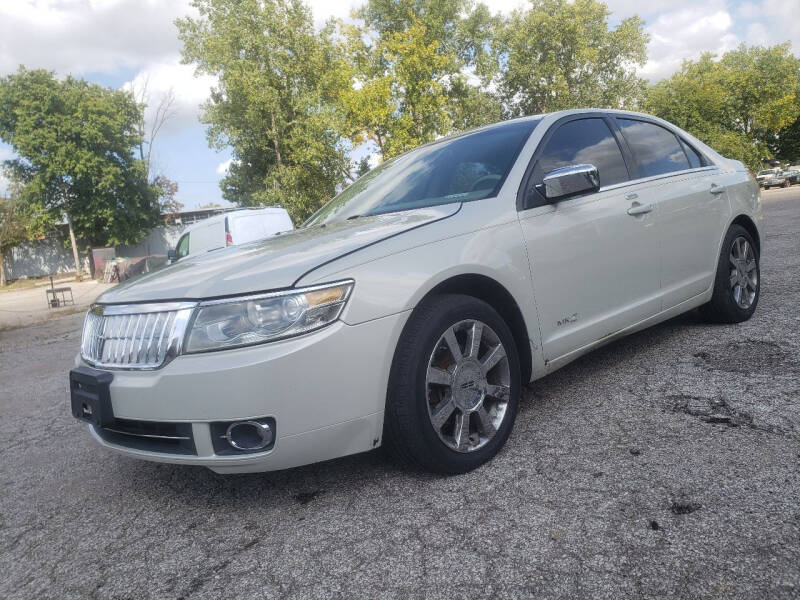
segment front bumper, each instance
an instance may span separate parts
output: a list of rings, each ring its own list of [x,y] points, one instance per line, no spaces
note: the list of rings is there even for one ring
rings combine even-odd
[[[195,452],[188,454],[149,451],[113,441],[90,425],[94,438],[104,446],[134,457],[154,461],[206,466],[219,473],[254,472],[289,468],[369,450],[380,444],[388,376],[395,347],[409,312],[405,312],[350,326],[340,321],[319,331],[295,338],[246,348],[191,355],[182,355],[157,371],[115,371],[110,393],[114,418],[134,421],[190,424]],[[273,447],[266,452],[240,455],[219,455],[214,452],[210,423],[272,417],[276,424],[276,439]]]

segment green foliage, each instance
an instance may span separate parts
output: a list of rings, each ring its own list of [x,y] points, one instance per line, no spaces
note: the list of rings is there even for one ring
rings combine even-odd
[[[179,188],[178,184],[164,175],[158,175],[153,180],[152,184],[157,192],[158,196],[159,212],[162,215],[168,215],[180,212],[183,208],[183,204],[174,198]]]
[[[52,72],[20,68],[17,72],[0,79],[0,138],[13,147],[19,157],[5,162],[11,178],[19,184],[19,201],[38,215],[38,222],[41,227],[61,222],[65,215],[71,215],[77,237],[93,245],[135,243],[158,219],[157,191],[146,182],[143,162],[134,158],[133,151],[140,144],[135,126],[140,117],[141,107],[126,93],[105,88],[69,77],[60,82]]]
[[[680,70],[671,77],[650,87],[644,107],[646,111],[657,115],[685,129],[724,155],[742,161],[755,171],[761,168],[761,159],[770,154],[770,148],[791,154],[791,128],[800,116],[800,60],[792,55],[788,43],[769,48],[742,46],[725,54],[716,62],[712,54],[704,54],[698,61],[686,61]],[[782,146],[780,141],[782,133],[786,137]]]
[[[21,204],[17,198],[17,190],[13,189],[11,197],[0,197],[0,286],[6,285],[6,276],[4,268],[4,255],[15,246],[25,241],[32,239],[37,232],[35,215],[30,214],[29,208]]]
[[[194,0],[199,17],[177,20],[179,35],[184,44],[183,55],[184,62],[195,64],[198,72],[217,76],[218,84],[204,108],[203,121],[207,123],[209,140],[214,147],[232,146],[234,160],[221,184],[224,198],[240,205],[277,205],[285,207],[297,222],[304,220],[322,203],[334,195],[338,185],[348,176],[351,166],[347,153],[346,125],[334,101],[349,84],[343,59],[335,51],[330,27],[315,33],[311,10],[299,0]]]
[[[609,29],[607,19],[610,13],[605,4],[594,0],[531,0],[531,8],[514,10],[507,20],[498,20],[491,44],[495,61],[494,65],[483,65],[482,74],[486,80],[495,80],[502,101],[509,117],[583,107],[618,108],[632,108],[637,106],[644,93],[645,82],[635,74],[635,68],[644,64],[649,37],[644,31],[644,22],[637,15],[623,20],[613,29]]]
[[[13,196],[6,198],[0,197],[0,255],[11,249],[14,246],[30,238],[29,227],[29,219]]]
[[[509,18],[491,14],[486,5],[467,0],[369,0],[354,11],[352,22],[333,22],[316,32],[310,10],[301,0],[193,0],[200,16],[177,20],[184,61],[195,65],[198,72],[215,76],[219,82],[203,112],[211,145],[219,148],[231,145],[234,159],[221,185],[225,199],[240,205],[278,204],[288,209],[295,221],[302,221],[366,166],[348,160],[349,149],[368,141],[376,145],[382,158],[388,158],[447,134],[496,121],[505,116],[577,106],[625,106],[637,103],[644,84],[632,73],[635,65],[644,63],[647,39],[639,19],[631,17],[609,31],[606,6],[594,0],[535,0],[529,10],[516,12]]]
[[[465,129],[497,120],[501,112],[499,103],[492,95],[468,82],[466,73],[486,61],[487,42],[494,21],[483,4],[474,8],[468,0],[370,0],[354,13],[356,25],[340,24],[343,52],[350,56],[351,79],[358,84],[345,90],[340,98],[355,141],[369,139],[376,144],[383,158],[387,158],[460,129]]]
[[[795,158],[800,154],[800,128],[798,59],[791,55],[789,46],[739,48],[716,61],[711,54],[686,64],[673,77],[648,88],[635,70],[646,62],[647,37],[642,20],[634,15],[610,27],[608,6],[597,0],[537,0],[505,17],[472,0],[365,0],[348,22],[334,21],[316,32],[310,10],[301,0],[194,0],[200,16],[177,21],[186,61],[219,82],[203,112],[211,144],[216,147],[232,146],[234,160],[222,184],[224,198],[240,205],[284,205],[299,223],[348,182],[367,171],[368,157],[354,165],[347,157],[353,147],[371,141],[385,159],[450,133],[514,116],[582,107],[638,108],[661,116],[688,130],[725,155],[740,159],[755,169],[768,153]]]
[[[800,164],[800,115],[791,124],[781,129],[771,144],[771,149],[777,158],[789,162],[793,165]]]

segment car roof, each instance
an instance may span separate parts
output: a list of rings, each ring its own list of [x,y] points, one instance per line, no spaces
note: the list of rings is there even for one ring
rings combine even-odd
[[[228,211],[217,214],[187,226],[181,233],[181,235],[188,233],[194,230],[209,226],[224,221],[227,217],[256,216],[262,214],[280,214],[287,213],[286,209],[279,207],[255,207],[251,208],[246,208]]]

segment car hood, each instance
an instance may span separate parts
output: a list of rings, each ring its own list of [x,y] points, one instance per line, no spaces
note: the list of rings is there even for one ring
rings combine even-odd
[[[123,283],[105,293],[97,300],[101,303],[119,303],[185,299],[192,300],[288,288],[308,272],[321,265],[380,241],[425,224],[449,217],[458,211],[460,203],[360,218],[318,226],[298,229],[239,246],[219,249],[181,260],[174,264]]]

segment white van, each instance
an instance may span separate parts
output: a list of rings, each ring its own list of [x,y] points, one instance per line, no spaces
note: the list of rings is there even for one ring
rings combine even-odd
[[[169,251],[169,258],[172,263],[189,256],[223,247],[242,244],[271,236],[277,233],[294,229],[290,216],[284,208],[267,208],[238,210],[220,214],[206,219],[187,228],[180,237],[174,250]]]

